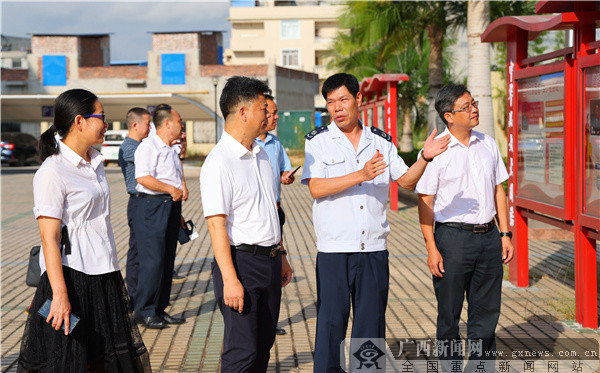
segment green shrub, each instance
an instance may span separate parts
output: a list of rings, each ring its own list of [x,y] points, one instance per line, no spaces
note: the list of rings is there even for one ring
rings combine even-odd
[[[418,154],[420,150],[421,149],[414,149],[413,151],[409,152],[402,152],[398,151],[399,156],[404,160],[405,164],[409,167],[413,165],[417,160]]]

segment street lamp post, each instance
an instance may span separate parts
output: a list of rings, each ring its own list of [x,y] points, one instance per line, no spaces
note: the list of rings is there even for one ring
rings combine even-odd
[[[217,105],[217,94],[218,76],[213,76],[212,79],[213,84],[214,88],[214,104],[215,124],[215,145],[218,141],[218,126]]]

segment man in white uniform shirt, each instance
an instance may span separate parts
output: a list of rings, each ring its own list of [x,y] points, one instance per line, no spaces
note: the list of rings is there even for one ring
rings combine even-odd
[[[302,183],[308,185],[313,199],[313,218],[317,241],[317,323],[314,364],[314,372],[341,372],[340,355],[340,345],[345,337],[351,304],[354,312],[352,339],[368,338],[377,343],[385,338],[385,316],[389,284],[388,250],[386,238],[390,231],[386,216],[386,211],[390,182],[397,180],[400,186],[407,189],[413,189],[429,161],[446,149],[449,137],[433,140],[434,133],[426,141],[422,157],[409,169],[398,155],[396,147],[388,134],[374,127],[366,127],[358,120],[358,106],[362,99],[357,79],[350,74],[340,73],[329,77],[323,84],[322,93],[333,121],[329,126],[316,128],[306,136],[304,165]],[[351,354],[359,347],[351,345]]]
[[[275,182],[270,162],[265,150],[254,141],[267,124],[268,113],[265,94],[270,94],[270,89],[263,83],[255,79],[237,76],[228,79],[220,99],[220,106],[225,122],[225,129],[221,138],[215,147],[209,154],[201,170],[200,183],[203,209],[211,239],[215,260],[212,267],[215,297],[224,319],[224,337],[221,364],[221,372],[266,372],[279,314],[281,287],[290,282],[292,271],[287,261],[285,252],[280,245],[281,237],[276,203]]]
[[[472,370],[473,366],[483,360],[487,371],[494,371],[493,355],[487,356],[485,352],[495,349],[495,330],[500,312],[503,263],[508,263],[512,258],[514,250],[508,229],[506,196],[502,184],[508,177],[502,158],[495,142],[491,137],[473,130],[479,123],[478,103],[463,85],[451,85],[441,89],[436,96],[435,108],[447,127],[441,136],[450,134],[451,140],[447,151],[435,159],[427,168],[416,188],[419,198],[419,212],[421,227],[428,252],[428,262],[438,303],[437,336],[442,351],[450,352],[441,356],[443,369],[453,371],[451,367],[462,366],[461,348],[451,348],[452,344],[459,345],[459,321],[465,294],[468,302],[467,334],[470,357],[466,371]],[[494,216],[497,216],[500,232],[496,227]]]
[[[135,235],[138,240],[139,276],[134,305],[136,320],[149,328],[162,328],[170,324],[179,324],[185,322],[184,318],[173,317],[165,312],[170,296],[177,239],[181,221],[181,200],[187,200],[188,195],[180,159],[177,153],[171,146],[173,140],[181,138],[182,124],[180,115],[168,105],[159,105],[154,113],[153,121],[157,129],[156,135],[140,144],[135,153],[135,174],[140,201],[137,205],[137,215],[144,218],[134,220]]]

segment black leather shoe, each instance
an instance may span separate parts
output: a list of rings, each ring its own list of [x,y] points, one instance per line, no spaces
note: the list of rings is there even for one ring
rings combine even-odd
[[[186,322],[186,319],[182,317],[173,317],[166,313],[164,313],[159,317],[167,324],[182,324]]]
[[[276,335],[284,335],[286,334],[286,330],[282,328],[277,327],[276,330]]]
[[[157,316],[150,316],[148,317],[137,317],[135,318],[136,322],[146,327],[146,328],[155,329],[161,329],[169,326],[167,324],[161,317]]]

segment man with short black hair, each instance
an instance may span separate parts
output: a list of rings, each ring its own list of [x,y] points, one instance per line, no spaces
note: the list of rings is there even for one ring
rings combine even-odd
[[[277,212],[274,177],[267,154],[254,140],[266,128],[269,115],[265,96],[272,91],[258,79],[236,76],[228,80],[222,92],[220,106],[225,122],[225,128],[220,140],[207,157],[201,170],[200,183],[203,209],[211,239],[215,260],[212,265],[215,297],[224,319],[224,335],[221,365],[221,372],[266,372],[280,309],[281,287],[290,283],[292,271],[287,261],[285,250],[281,250],[281,237]]]
[[[314,372],[341,372],[340,345],[345,337],[351,304],[353,309],[354,321],[352,331],[353,342],[367,337],[376,345],[384,349],[379,343],[385,343],[385,315],[389,285],[389,275],[387,239],[390,229],[386,218],[386,209],[389,192],[390,181],[397,181],[400,186],[407,189],[413,189],[428,163],[436,156],[444,151],[449,140],[447,136],[434,140],[435,132],[426,139],[422,156],[412,167],[408,168],[400,157],[390,135],[375,127],[366,127],[358,118],[358,106],[362,99],[357,79],[349,74],[340,73],[329,77],[323,84],[322,93],[333,122],[329,126],[316,128],[306,136],[305,149],[305,159],[302,182],[307,185],[313,198],[313,218],[317,241],[317,323],[314,364]],[[356,351],[357,346],[351,343],[351,353]]]
[[[128,202],[127,211],[127,218],[130,231],[129,248],[127,253],[126,274],[126,280],[127,288],[131,303],[134,304],[135,295],[136,291],[139,271],[139,266],[137,246],[135,232],[133,228],[133,221],[137,218],[136,211],[137,211],[136,202],[138,198],[138,193],[136,189],[137,183],[135,176],[134,154],[143,139],[147,137],[149,133],[151,118],[150,113],[145,108],[135,107],[129,110],[126,116],[126,122],[128,130],[128,135],[119,148],[119,164],[125,179],[126,187],[128,193],[130,197]]]
[[[467,336],[470,342],[467,347],[471,356],[469,363],[485,360],[485,371],[493,371],[493,355],[485,353],[495,349],[495,330],[500,313],[503,264],[511,261],[514,251],[508,226],[506,197],[502,184],[508,177],[501,155],[493,138],[473,130],[479,123],[478,104],[464,85],[451,85],[441,88],[436,97],[435,108],[448,128],[439,136],[452,136],[447,150],[429,165],[416,187],[419,198],[419,218],[428,253],[427,263],[432,274],[434,288],[438,304],[437,329],[437,339],[442,346],[442,369],[449,371],[456,365],[450,362],[459,360],[462,372],[462,356],[456,353],[462,348],[450,348],[450,344],[459,345],[459,324],[465,293],[468,301]],[[473,345],[478,345],[478,354],[474,354]],[[494,220],[496,215],[500,232]]]
[[[134,220],[134,229],[138,240],[139,276],[135,299],[135,314],[137,321],[149,328],[162,328],[170,324],[179,324],[186,322],[184,318],[174,317],[166,313],[165,309],[169,303],[178,233],[181,222],[181,200],[187,200],[187,191],[181,162],[177,153],[171,146],[173,141],[180,138],[182,129],[182,121],[179,113],[164,103],[156,108],[153,119],[157,132],[146,141],[140,144],[135,153],[135,174],[138,185],[135,187],[139,194],[138,213],[144,218]]]

